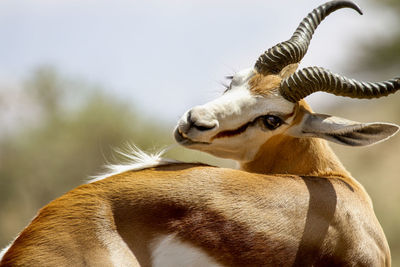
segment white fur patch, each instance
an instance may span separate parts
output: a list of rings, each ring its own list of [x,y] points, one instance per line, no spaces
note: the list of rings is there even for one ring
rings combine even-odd
[[[10,247],[11,247],[12,243],[10,243],[7,247],[3,248],[0,252],[0,261],[1,261],[3,257]]]
[[[179,161],[168,159],[161,158],[162,156],[168,149],[164,149],[158,152],[150,154],[143,151],[134,145],[128,145],[128,153],[120,150],[116,150],[116,152],[126,158],[126,162],[122,164],[109,164],[104,166],[110,171],[106,173],[98,176],[93,177],[88,183],[95,182],[114,175],[129,171],[136,171],[154,167],[158,166],[167,165],[173,163],[179,163]]]
[[[215,260],[199,249],[187,243],[180,242],[176,236],[172,234],[173,235],[166,235],[156,239],[153,246],[152,253],[152,267],[184,267],[188,266],[193,267],[205,267],[203,266],[212,267],[220,267],[221,265],[215,262]]]

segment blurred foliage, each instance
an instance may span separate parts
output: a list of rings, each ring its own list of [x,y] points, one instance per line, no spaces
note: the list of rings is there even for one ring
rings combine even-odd
[[[162,148],[174,143],[172,136],[172,126],[165,125],[133,108],[132,104],[107,93],[101,88],[87,84],[76,79],[67,79],[61,76],[52,67],[42,67],[35,71],[31,78],[24,84],[22,93],[28,96],[32,106],[23,110],[39,110],[38,119],[31,122],[26,122],[11,134],[0,135],[0,248],[4,247],[10,241],[24,228],[39,209],[50,201],[88,180],[89,176],[104,173],[103,165],[107,162],[122,162],[113,149],[118,148],[124,148],[127,142],[132,142],[142,149],[150,151]],[[199,152],[175,148],[168,153],[167,157],[190,161],[199,161],[228,166],[231,162],[218,160]]]
[[[339,157],[354,177],[362,183],[370,195],[374,204],[374,209],[387,237],[391,249],[393,266],[400,266],[400,193],[400,153],[400,136],[398,135],[378,145],[362,148],[352,148],[336,145],[332,145]],[[378,36],[374,37],[375,42],[365,42],[359,39],[359,46],[358,50],[362,52],[360,58],[352,63],[352,69],[368,80],[385,80],[400,76],[400,0],[370,0],[374,5],[384,5],[397,15],[397,20],[389,29],[395,33],[389,38],[382,38]],[[376,100],[359,100],[341,99],[340,104],[332,108],[328,112],[335,115],[366,122],[377,121],[383,121],[400,124],[400,93]]]
[[[376,0],[374,1],[380,4],[384,4],[386,5],[395,11],[397,14],[400,13],[400,4],[398,0]]]
[[[12,135],[0,136],[0,245],[10,241],[11,237],[21,230],[38,209],[51,200],[78,185],[83,183],[87,176],[100,173],[106,157],[111,157],[111,148],[115,146],[121,146],[121,141],[134,139],[141,145],[145,147],[164,144],[169,141],[161,129],[137,117],[128,103],[106,94],[98,88],[91,87],[83,83],[70,82],[59,77],[53,69],[46,67],[38,70],[24,87],[24,93],[28,94],[34,101],[32,103],[40,108],[40,119],[34,123],[22,126]],[[76,99],[76,94],[86,95],[85,99]]]
[[[342,162],[355,178],[364,186],[371,198],[373,203],[376,215],[382,226],[389,243],[392,255],[393,266],[400,266],[400,229],[398,226],[400,223],[400,196],[399,192],[400,188],[400,156],[399,152],[400,146],[400,135],[398,134],[387,141],[368,147],[349,147],[332,144],[331,145]],[[327,113],[357,121],[367,122],[382,121],[393,123],[400,125],[400,94],[386,98],[372,101],[348,100],[343,99],[342,104],[336,106],[327,111]]]
[[[171,133],[173,125],[164,125],[156,119],[144,115],[129,102],[111,95],[100,88],[75,79],[67,79],[61,76],[52,68],[45,67],[37,70],[25,84],[23,91],[32,101],[33,109],[39,109],[38,119],[31,123],[27,123],[11,134],[0,135],[0,248],[6,245],[27,224],[40,207],[78,185],[84,183],[89,176],[102,173],[102,167],[107,160],[119,159],[112,151],[114,147],[123,147],[128,140],[146,150],[153,150],[174,143]],[[400,186],[400,166],[399,162],[400,135],[378,145],[364,148],[356,148],[333,145],[334,149],[344,164],[365,187],[372,198],[377,216],[381,223],[390,244],[394,266],[400,266]],[[364,51],[363,56],[353,64],[355,69],[367,73],[372,72],[373,76],[383,80],[389,78],[386,72],[395,70],[400,76],[400,27],[397,28],[393,37],[379,42],[366,44],[360,41],[360,50]],[[387,121],[400,124],[400,95],[396,95],[372,101],[341,99],[340,104],[327,111],[332,114],[360,121]],[[232,162],[219,160],[201,153],[174,147],[166,156],[185,161],[197,161],[227,166],[232,166]],[[378,3],[387,5],[400,15],[400,0],[385,0]]]
[[[390,72],[397,72],[396,75],[399,75],[398,71],[400,70],[400,0],[371,0],[374,4],[381,5],[386,5],[393,13],[397,14],[395,23],[388,30],[393,33],[389,39],[378,35],[374,38],[377,42],[367,42],[360,44],[362,53],[362,55],[358,61],[354,65],[354,69],[367,72],[372,71],[379,70],[380,73]]]

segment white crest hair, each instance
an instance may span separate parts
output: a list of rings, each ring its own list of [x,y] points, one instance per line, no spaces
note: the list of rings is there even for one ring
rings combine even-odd
[[[117,149],[115,151],[126,159],[126,162],[121,164],[108,164],[104,167],[109,171],[105,173],[97,176],[92,177],[88,182],[89,183],[95,182],[114,175],[122,173],[128,171],[136,171],[154,167],[159,166],[165,165],[173,163],[179,163],[179,161],[169,159],[161,158],[167,151],[173,147],[173,145],[154,153],[147,153],[142,150],[135,145],[128,144],[126,150],[124,151]]]
[[[8,250],[10,248],[14,241],[12,242],[7,246],[0,251],[0,261],[1,261],[3,257]]]

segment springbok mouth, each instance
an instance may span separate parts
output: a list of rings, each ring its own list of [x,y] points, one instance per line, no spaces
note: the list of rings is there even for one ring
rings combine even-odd
[[[189,138],[178,128],[177,128],[174,133],[174,137],[177,142],[181,145],[185,146],[196,145],[200,144],[201,145],[208,145],[211,143],[205,142],[195,141]]]

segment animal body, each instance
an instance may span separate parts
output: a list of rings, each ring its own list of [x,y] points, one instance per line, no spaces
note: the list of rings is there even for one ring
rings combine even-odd
[[[305,17],[290,39],[267,50],[257,61],[254,67],[235,74],[227,91],[220,97],[206,104],[192,108],[182,116],[174,133],[177,142],[189,148],[204,151],[217,156],[236,160],[240,166],[239,170],[220,168],[199,164],[172,162],[155,157],[144,163],[145,169],[139,165],[118,171],[105,178],[78,187],[43,207],[32,221],[3,253],[0,266],[390,266],[390,251],[383,231],[374,213],[371,201],[363,186],[349,174],[329,147],[327,141],[353,146],[370,145],[384,140],[395,134],[399,127],[389,123],[362,123],[327,115],[314,113],[302,98],[316,91],[325,91],[338,95],[361,98],[373,98],[387,95],[400,89],[400,79],[394,79],[377,83],[357,82],[316,66],[296,71],[298,64],[306,52],[313,33],[321,21],[331,13],[341,8],[351,8],[361,13],[360,9],[351,1],[332,1],[318,7]],[[136,152],[141,160],[146,157]]]

